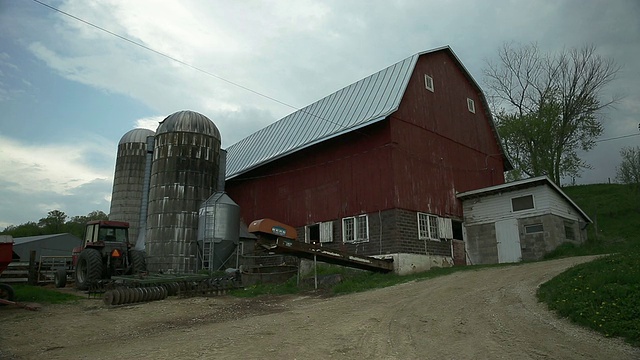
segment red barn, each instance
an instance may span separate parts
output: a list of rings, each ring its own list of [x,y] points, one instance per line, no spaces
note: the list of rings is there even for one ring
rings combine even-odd
[[[504,154],[485,98],[480,88],[451,49],[447,46],[414,55],[342,89],[282,119],[229,147],[227,157],[226,191],[240,206],[244,223],[267,217],[297,227],[300,241],[315,241],[327,246],[369,255],[394,256],[396,270],[401,273],[457,263],[465,264],[462,202],[455,197],[457,193],[504,183],[503,172],[511,166]]]

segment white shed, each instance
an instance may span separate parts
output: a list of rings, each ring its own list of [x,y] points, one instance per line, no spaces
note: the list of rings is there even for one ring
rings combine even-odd
[[[523,260],[538,260],[564,242],[579,244],[586,241],[586,227],[591,220],[563,191],[546,176],[542,176],[456,194],[463,203],[464,221],[466,233],[466,244],[467,260],[472,264],[483,264],[517,262]]]

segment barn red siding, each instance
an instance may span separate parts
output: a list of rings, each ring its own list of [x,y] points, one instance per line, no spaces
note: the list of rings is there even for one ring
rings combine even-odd
[[[253,220],[268,217],[294,226],[298,226],[391,208],[393,204],[391,164],[391,151],[389,127],[388,121],[382,121],[367,127],[321,143],[276,161],[228,181],[226,185],[226,191],[240,206],[242,219],[247,223]]]
[[[455,193],[503,183],[503,165],[497,141],[490,128],[490,123],[476,89],[449,55],[445,52],[438,52],[419,58],[398,111],[391,115],[391,129],[393,142],[398,144],[393,153],[395,207],[411,210],[428,212],[442,216],[462,217],[462,205],[455,197]],[[424,74],[433,77],[434,92],[425,89]],[[475,101],[475,113],[471,113],[467,107],[467,97]]]

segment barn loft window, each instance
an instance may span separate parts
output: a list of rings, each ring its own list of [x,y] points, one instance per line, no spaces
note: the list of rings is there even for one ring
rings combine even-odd
[[[425,74],[425,85],[426,89],[432,92],[434,92],[434,88],[433,79],[431,76]]]
[[[369,241],[368,220],[368,215],[359,215],[361,216],[343,218],[342,223],[343,243],[354,243],[365,242]]]
[[[333,222],[323,222],[319,223],[305,226],[305,243],[316,243],[333,242]]]
[[[475,113],[475,103],[473,99],[467,98],[467,104],[469,112],[474,113]]]
[[[527,195],[525,196],[513,198],[511,199],[512,205],[512,210],[513,212],[526,210],[532,209],[534,208],[534,204],[533,195]]]
[[[541,224],[534,224],[530,225],[525,225],[524,227],[526,235],[527,234],[531,234],[542,233],[543,231],[543,225]]]
[[[439,240],[438,225],[438,217],[434,215],[423,213],[418,213],[418,234],[420,240]]]
[[[574,230],[573,223],[569,222],[565,222],[564,224],[565,234],[565,238],[568,240],[575,240],[575,234]]]

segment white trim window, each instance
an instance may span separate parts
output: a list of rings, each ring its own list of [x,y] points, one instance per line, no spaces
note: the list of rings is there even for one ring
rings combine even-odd
[[[434,87],[433,78],[430,76],[426,74],[424,75],[425,81],[425,88],[430,91],[433,92],[434,92]]]
[[[532,194],[528,195],[511,198],[512,210],[512,212],[522,211],[527,210],[534,209],[535,205],[534,198]]]
[[[467,98],[467,104],[469,112],[476,114],[475,113],[475,103],[473,99]]]
[[[342,227],[343,243],[353,243],[368,242],[369,240],[368,215],[361,215],[359,216],[351,217],[347,217],[342,219]]]
[[[417,212],[418,224],[418,234],[420,240],[440,240],[439,235],[438,228],[439,222],[437,216],[425,213]]]
[[[329,242],[333,242],[333,221],[323,222],[305,226],[305,243],[317,242],[324,243]]]

